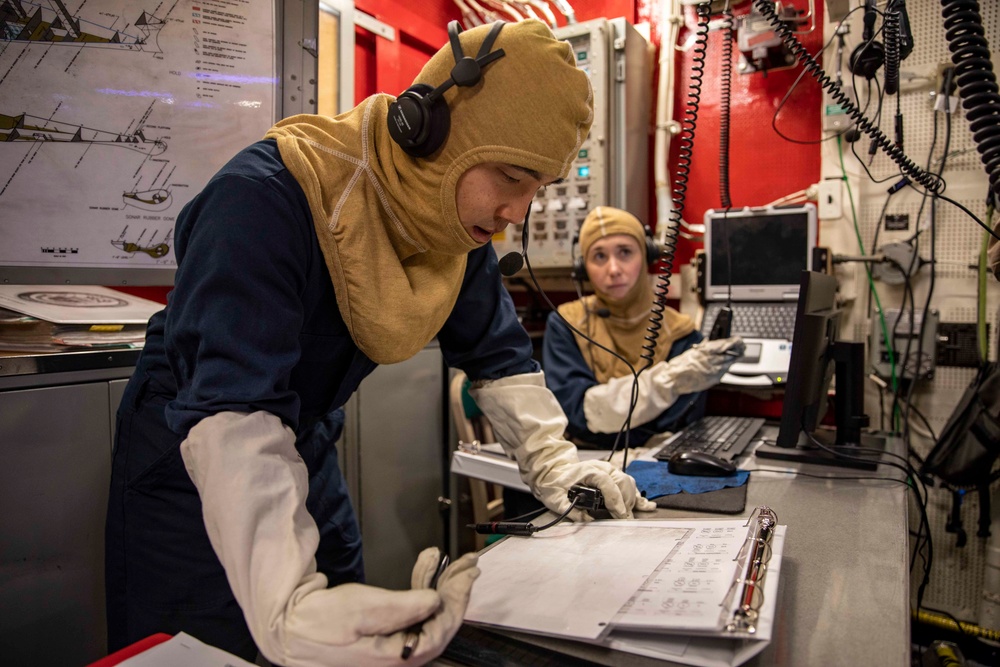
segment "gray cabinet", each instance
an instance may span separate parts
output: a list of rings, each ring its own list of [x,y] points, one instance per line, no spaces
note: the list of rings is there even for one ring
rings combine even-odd
[[[104,525],[109,481],[114,413],[131,368],[0,377],[0,654],[6,664],[79,667],[107,655],[104,594]]]
[[[343,469],[360,522],[367,579],[371,584],[394,589],[409,588],[411,570],[419,551],[430,546],[445,547],[446,518],[442,517],[438,499],[444,495],[445,436],[448,425],[444,417],[444,367],[439,347],[434,342],[411,359],[398,364],[380,366],[365,380],[347,404],[344,436],[339,444]]]
[[[26,367],[9,359],[0,359],[0,653],[9,664],[79,667],[106,655],[103,538],[115,414],[132,367],[79,368],[61,372],[55,359]],[[446,465],[445,369],[436,341],[406,362],[378,367],[348,402],[344,437],[340,441],[341,462],[360,522],[368,581],[374,585],[397,589],[408,588],[411,570],[419,551],[428,546],[445,546],[447,517],[442,515],[439,499],[443,495]],[[112,365],[120,360],[102,356],[101,364]]]

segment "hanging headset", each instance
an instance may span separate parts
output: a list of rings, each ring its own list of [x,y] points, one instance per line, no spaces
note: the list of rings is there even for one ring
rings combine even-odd
[[[572,280],[581,283],[589,280],[586,269],[585,262],[585,258],[581,256],[576,256],[575,250],[579,243],[579,233],[574,235],[571,245],[572,266],[570,276]],[[660,246],[654,241],[652,231],[648,225],[644,224],[642,225],[645,237],[645,255],[646,263],[649,267],[653,265],[659,260],[662,251]]]
[[[389,107],[387,120],[390,137],[408,154],[414,157],[425,157],[437,151],[447,138],[450,127],[450,110],[443,97],[444,92],[453,86],[468,87],[476,85],[482,79],[484,67],[505,55],[504,49],[490,50],[504,24],[501,20],[495,22],[483,42],[475,58],[465,56],[459,38],[462,31],[457,20],[448,23],[449,39],[455,61],[448,80],[434,88],[427,84],[415,84],[403,92]]]
[[[866,0],[863,22],[862,42],[852,52],[848,60],[848,69],[853,73],[861,76],[869,80],[873,79],[885,61],[885,48],[882,43],[874,39],[875,32],[874,28],[877,14],[876,5],[876,0]]]

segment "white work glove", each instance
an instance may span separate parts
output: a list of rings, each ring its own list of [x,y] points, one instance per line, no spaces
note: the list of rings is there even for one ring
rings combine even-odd
[[[741,338],[733,337],[698,343],[681,354],[667,361],[658,362],[639,375],[638,399],[632,414],[632,427],[639,426],[655,419],[672,405],[680,396],[705,390],[717,384],[726,371],[742,356],[745,346]],[[627,375],[590,388],[584,394],[583,410],[588,429],[595,433],[617,433],[622,427],[628,413],[634,377]]]
[[[418,559],[411,578],[419,590],[391,591],[361,584],[344,584],[327,589],[327,577],[316,570],[315,554],[319,541],[319,532],[305,505],[308,488],[307,468],[294,447],[294,433],[275,416],[265,412],[245,413],[225,412],[201,420],[180,447],[185,466],[201,497],[206,530],[258,648],[268,660],[283,667],[392,666],[425,664],[440,654],[460,627],[473,582],[479,573],[474,553],[457,560],[440,577],[437,590],[425,590],[437,561],[437,549],[425,550]],[[401,658],[407,628],[421,620],[424,624],[414,654],[406,661]]]
[[[555,397],[545,385],[543,372],[509,376],[498,380],[473,383],[469,393],[490,421],[499,442],[518,464],[521,476],[536,498],[552,511],[562,514],[572,506],[566,492],[576,483],[598,488],[602,493],[607,508],[614,518],[632,518],[632,510],[653,511],[657,505],[639,495],[634,479],[609,462],[596,460],[580,461],[575,446],[563,438],[567,423],[564,412]],[[583,510],[573,510],[568,516],[575,521],[590,520]]]

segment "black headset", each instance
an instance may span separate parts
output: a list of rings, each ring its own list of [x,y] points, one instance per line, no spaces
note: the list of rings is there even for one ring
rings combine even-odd
[[[870,80],[874,78],[878,70],[885,63],[885,48],[882,43],[874,39],[875,32],[874,28],[877,15],[876,0],[866,0],[864,13],[862,42],[852,52],[848,60],[848,68],[852,73],[862,76],[866,79]]]
[[[403,92],[389,107],[387,119],[390,137],[408,154],[414,157],[425,157],[437,151],[447,138],[450,127],[450,109],[443,98],[443,93],[454,85],[465,87],[476,85],[482,78],[482,71],[485,66],[505,55],[504,49],[490,50],[504,24],[501,20],[495,22],[483,42],[475,59],[464,54],[459,38],[461,31],[458,21],[453,20],[448,25],[449,38],[455,62],[448,79],[436,88],[426,84],[415,84]]]
[[[574,235],[571,244],[572,266],[570,275],[571,279],[579,283],[589,280],[586,269],[585,258],[581,256],[576,256],[575,250],[579,243],[579,233]],[[642,226],[645,237],[645,250],[646,264],[650,266],[657,262],[661,256],[662,252],[660,245],[654,241],[652,231],[648,225],[644,224]]]

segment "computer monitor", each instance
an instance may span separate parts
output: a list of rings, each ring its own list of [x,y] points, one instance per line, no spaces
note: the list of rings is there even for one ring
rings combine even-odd
[[[757,457],[875,470],[880,453],[866,450],[884,448],[884,440],[863,434],[862,429],[869,424],[863,408],[864,344],[839,340],[839,328],[841,312],[836,303],[837,281],[832,275],[802,270],[788,377],[783,400],[781,423],[775,446],[763,444],[756,451]],[[830,382],[836,376],[835,429],[820,426],[827,410]]]

